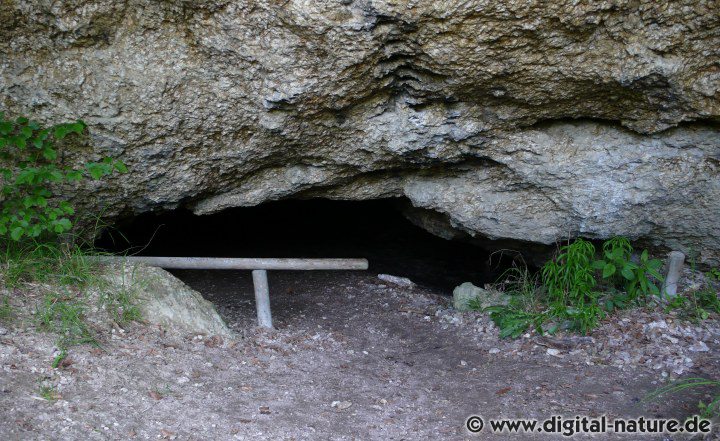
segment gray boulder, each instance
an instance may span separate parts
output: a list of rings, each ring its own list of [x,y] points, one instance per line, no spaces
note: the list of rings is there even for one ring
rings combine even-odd
[[[469,301],[477,300],[479,307],[484,308],[497,305],[506,305],[509,300],[509,296],[494,290],[488,290],[475,286],[470,282],[466,282],[454,288],[453,295],[453,304],[454,308],[460,311],[466,311],[470,310]]]
[[[213,304],[168,272],[163,269],[141,265],[112,265],[108,271],[107,277],[112,286],[106,289],[131,289],[136,295],[136,302],[141,311],[142,319],[149,323],[159,325],[170,331],[185,334],[194,334],[215,335],[227,338],[237,337],[227,326],[217,312]]]

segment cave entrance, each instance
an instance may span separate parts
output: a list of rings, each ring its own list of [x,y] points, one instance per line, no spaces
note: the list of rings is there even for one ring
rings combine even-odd
[[[119,222],[104,232],[95,244],[101,249],[113,252],[129,252],[137,255],[217,257],[250,257],[367,258],[370,264],[369,272],[375,274],[384,273],[408,278],[418,284],[448,295],[455,286],[468,280],[479,286],[495,280],[509,263],[498,258],[490,259],[490,252],[470,244],[439,238],[414,225],[403,216],[399,208],[405,201],[394,199],[363,201],[344,201],[313,199],[277,201],[253,207],[242,207],[225,210],[216,214],[198,216],[187,210],[175,210],[154,214],[145,214]],[[182,278],[189,271],[172,271]]]

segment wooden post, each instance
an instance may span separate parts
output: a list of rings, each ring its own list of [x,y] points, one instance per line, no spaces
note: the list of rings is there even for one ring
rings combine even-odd
[[[668,261],[668,267],[667,274],[663,283],[661,294],[661,298],[667,297],[671,298],[677,296],[677,286],[684,262],[685,256],[682,252],[677,251],[673,251],[669,254]]]
[[[266,328],[273,328],[270,306],[269,289],[266,270],[253,270],[252,273],[255,295],[258,326]]]

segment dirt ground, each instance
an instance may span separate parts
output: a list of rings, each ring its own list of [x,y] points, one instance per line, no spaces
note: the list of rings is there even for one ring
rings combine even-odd
[[[53,336],[11,325],[0,329],[0,440],[41,439],[83,440],[87,439],[276,440],[423,440],[504,439],[510,435],[471,434],[465,430],[465,419],[473,413],[488,418],[543,418],[554,414],[620,417],[686,417],[709,391],[694,391],[650,402],[641,400],[670,378],[696,376],[718,378],[720,333],[716,320],[695,326],[653,311],[613,317],[587,339],[542,338],[532,335],[516,340],[498,340],[496,327],[480,313],[457,313],[449,307],[450,298],[425,289],[393,286],[366,272],[270,272],[270,287],[276,331],[255,329],[251,279],[245,271],[175,273],[214,302],[239,339],[233,343],[208,336],[180,336],[138,323],[101,336],[101,348],[74,346],[66,362],[56,370],[50,367],[55,351]],[[601,434],[594,439],[685,439],[673,437]],[[41,385],[52,386],[60,393],[55,402],[40,397]],[[556,439],[560,436],[533,434],[522,439]]]

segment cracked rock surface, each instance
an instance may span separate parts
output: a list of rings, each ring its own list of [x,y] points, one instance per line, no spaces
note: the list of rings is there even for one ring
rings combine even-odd
[[[75,190],[77,202],[103,208],[110,218],[181,206],[205,213],[282,198],[326,197],[349,199],[407,197],[414,206],[439,213],[443,220],[432,229],[442,235],[464,234],[547,244],[567,236],[606,237],[622,234],[665,249],[693,250],[701,263],[720,264],[720,179],[720,21],[718,1],[691,0],[672,2],[637,1],[559,2],[419,1],[174,1],[159,2],[83,0],[64,2],[0,0],[0,106],[12,114],[27,114],[48,123],[80,118],[88,122],[94,155],[115,155],[130,165],[131,173]]]

